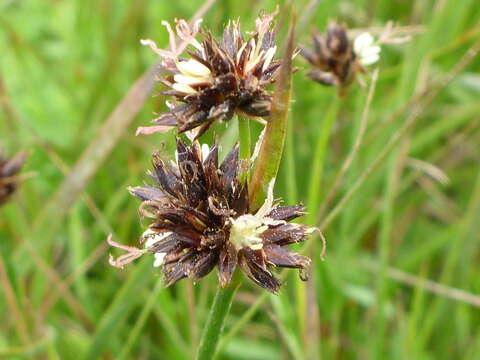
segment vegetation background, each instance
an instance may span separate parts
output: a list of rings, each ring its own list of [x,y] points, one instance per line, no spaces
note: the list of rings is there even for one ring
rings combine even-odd
[[[329,243],[325,261],[320,261],[321,241],[313,238],[309,252],[315,262],[311,282],[301,284],[295,271],[289,272],[280,295],[271,295],[245,281],[236,297],[221,342],[221,359],[480,359],[480,272],[479,268],[480,180],[480,62],[478,56],[480,32],[479,0],[397,1],[384,0],[320,1],[298,0],[291,3],[299,16],[298,42],[307,45],[314,25],[322,31],[333,18],[353,29],[367,29],[378,35],[389,20],[395,21],[401,34],[412,36],[407,44],[383,46],[376,86],[371,88],[372,72],[363,77],[367,86],[353,85],[345,99],[337,100],[335,89],[321,86],[306,79],[306,64],[298,57],[287,145],[275,193],[287,203],[303,201],[310,211],[303,221],[321,226]],[[138,201],[128,194],[125,187],[143,183],[152,152],[162,147],[167,154],[173,147],[173,135],[134,136],[136,126],[149,124],[154,112],[165,108],[163,96],[150,97],[155,56],[138,42],[143,38],[154,38],[160,46],[167,45],[167,34],[160,21],[191,17],[204,3],[199,1],[95,0],[75,1],[5,0],[0,3],[0,141],[10,155],[23,148],[31,153],[24,173],[28,176],[14,200],[0,209],[0,358],[14,359],[192,359],[217,283],[215,271],[198,285],[186,280],[166,290],[147,256],[122,270],[108,266],[107,233],[112,233],[116,241],[133,244],[144,229],[137,215]],[[277,0],[209,0],[203,24],[219,34],[227,20],[240,18],[244,30],[252,29],[258,12],[274,10]],[[238,127],[233,122],[213,126],[204,139],[220,138],[224,150],[236,140]],[[368,110],[369,88],[373,97]]]

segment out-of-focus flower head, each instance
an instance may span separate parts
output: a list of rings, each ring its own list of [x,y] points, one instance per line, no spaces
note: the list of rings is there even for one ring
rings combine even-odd
[[[191,45],[184,56],[178,53],[179,46],[175,43],[175,35],[171,27],[167,22],[163,22],[170,35],[170,50],[160,50],[152,40],[141,40],[142,44],[148,46],[161,57],[162,65],[169,74],[160,80],[170,89],[163,94],[173,97],[167,103],[169,111],[162,113],[154,120],[155,126],[138,128],[137,133],[148,134],[167,131],[173,127],[177,127],[179,133],[193,130],[193,138],[197,138],[205,132],[214,121],[229,121],[235,113],[252,118],[269,116],[272,98],[265,86],[275,82],[281,61],[274,59],[276,50],[273,20],[276,13],[261,15],[256,21],[256,30],[244,38],[238,21],[230,21],[225,28],[221,40],[217,41],[209,31],[200,29],[200,22],[196,22],[193,26],[189,26],[185,20],[175,20],[177,37]],[[195,38],[198,33],[201,37],[201,42]]]
[[[322,35],[315,29],[312,37],[313,43],[313,49],[309,49],[305,47],[301,47],[301,53],[306,60],[310,63],[313,69],[306,74],[313,80],[327,86],[337,86],[341,94],[343,94],[348,85],[353,81],[358,74],[366,71],[365,66],[370,65],[378,61],[381,49],[372,36],[368,33],[364,33],[358,36],[352,43],[349,39],[345,28],[335,23],[329,25],[326,36]]]
[[[272,292],[279,291],[280,281],[269,271],[274,266],[300,269],[301,278],[306,280],[311,260],[285,248],[290,244],[304,241],[314,229],[303,225],[289,222],[305,213],[302,206],[280,206],[273,200],[273,182],[269,185],[268,196],[261,209],[249,209],[248,191],[238,178],[240,167],[237,145],[231,150],[222,163],[218,165],[218,147],[201,146],[195,141],[189,146],[177,139],[177,161],[166,162],[154,153],[153,162],[154,170],[149,174],[154,184],[129,189],[132,194],[141,200],[140,214],[152,220],[149,226],[140,238],[143,248],[123,246],[109,239],[111,245],[128,251],[116,260],[111,257],[110,264],[120,267],[148,252],[154,255],[154,266],[161,267],[166,284],[170,285],[185,277],[200,279],[217,266],[221,286],[228,285],[237,266],[255,283]]]
[[[18,175],[25,162],[27,155],[24,151],[17,154],[11,158],[7,158],[4,154],[0,148],[0,205],[1,205],[8,201],[17,188],[20,181]]]

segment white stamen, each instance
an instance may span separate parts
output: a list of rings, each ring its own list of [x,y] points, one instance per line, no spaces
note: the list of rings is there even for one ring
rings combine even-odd
[[[267,230],[269,225],[276,226],[286,222],[282,220],[276,220],[267,216],[272,210],[274,201],[273,196],[273,187],[276,179],[272,179],[268,186],[267,197],[265,202],[255,215],[250,214],[246,214],[234,219],[230,219],[232,225],[230,229],[230,237],[229,239],[237,250],[248,247],[253,250],[259,250],[263,248],[263,240],[260,235]]]
[[[245,214],[232,221],[232,226],[230,230],[230,237],[229,239],[236,249],[239,250],[247,247],[253,250],[260,250],[263,246],[263,241],[261,237],[258,237],[269,227],[264,225],[262,219],[250,214]]]
[[[155,267],[159,267],[159,266],[163,265],[165,256],[168,254],[164,252],[154,253],[154,258],[155,258],[153,266]]]
[[[188,85],[194,85],[206,83],[210,83],[209,78],[205,78],[188,76],[180,74],[176,74],[175,76],[174,74],[174,80],[176,83],[180,83]]]
[[[173,89],[181,93],[188,94],[186,95],[198,93],[197,92],[195,89],[188,85],[180,83],[174,83],[172,86]]]
[[[210,78],[211,73],[210,69],[201,63],[193,59],[192,59],[185,61],[181,61],[177,63],[177,69],[183,74],[188,76],[204,78]]]

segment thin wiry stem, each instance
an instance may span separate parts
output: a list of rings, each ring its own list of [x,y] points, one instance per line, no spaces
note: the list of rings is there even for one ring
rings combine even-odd
[[[368,121],[369,111],[375,88],[378,77],[378,69],[376,69],[372,75],[371,83],[368,94],[366,104],[362,116],[360,124],[360,128],[352,149],[345,160],[332,185],[317,215],[318,218],[321,218],[335,196],[339,187],[343,180],[346,173],[350,167],[353,161],[359,150],[364,136]]]
[[[198,360],[210,360],[214,357],[220,336],[223,330],[224,322],[232,303],[234,295],[240,284],[240,281],[237,274],[236,274],[229,285],[224,288],[218,287],[207,321],[203,331],[196,358]]]

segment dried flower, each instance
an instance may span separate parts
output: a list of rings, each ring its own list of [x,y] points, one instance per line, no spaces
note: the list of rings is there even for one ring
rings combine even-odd
[[[240,169],[237,146],[232,149],[219,167],[218,162],[218,149],[216,145],[210,149],[195,142],[187,147],[181,140],[177,140],[177,162],[166,163],[155,153],[153,157],[154,171],[149,173],[155,184],[129,189],[132,194],[142,200],[140,212],[144,217],[152,218],[152,222],[140,238],[142,249],[120,245],[109,239],[109,244],[129,252],[116,260],[111,259],[110,264],[120,267],[149,251],[155,255],[154,266],[161,266],[166,284],[170,285],[185,277],[200,279],[217,266],[221,286],[228,285],[237,266],[258,285],[272,292],[278,292],[280,282],[268,269],[273,266],[296,268],[300,269],[301,279],[306,280],[310,263],[309,259],[287,249],[286,245],[303,241],[314,229],[288,222],[302,215],[304,210],[302,206],[280,206],[273,200],[273,182],[269,185],[268,198],[260,209],[249,211],[247,188],[237,178]]]
[[[157,126],[139,128],[137,132],[147,134],[167,131],[176,125],[179,133],[195,129],[193,137],[197,138],[203,134],[214,121],[229,121],[235,112],[248,117],[264,117],[269,115],[272,101],[270,93],[266,90],[266,86],[275,82],[281,61],[273,59],[276,53],[275,36],[272,26],[275,13],[260,16],[256,21],[256,31],[250,33],[246,41],[242,35],[238,21],[230,21],[225,28],[222,40],[218,43],[209,31],[201,30],[198,22],[191,27],[183,20],[176,20],[176,32],[179,38],[189,43],[192,49],[186,51],[190,58],[179,57],[174,34],[169,24],[164,22],[170,35],[170,51],[160,50],[152,40],[141,40],[142,44],[149,46],[161,57],[163,67],[171,74],[161,80],[170,89],[163,94],[173,96],[173,101],[167,101],[168,110],[152,121]],[[194,38],[199,31],[202,38],[202,43]]]
[[[15,191],[19,183],[19,179],[17,175],[21,169],[26,159],[27,154],[25,152],[21,152],[17,154],[8,160],[0,149],[0,205],[5,203]]]
[[[342,95],[345,89],[355,78],[357,74],[366,71],[364,66],[372,64],[379,60],[380,46],[376,45],[372,36],[367,33],[363,33],[356,38],[353,43],[349,40],[345,28],[335,23],[329,25],[326,38],[315,30],[312,37],[314,47],[313,51],[302,46],[301,51],[302,56],[314,67],[307,75],[313,80],[328,86],[337,86]]]

